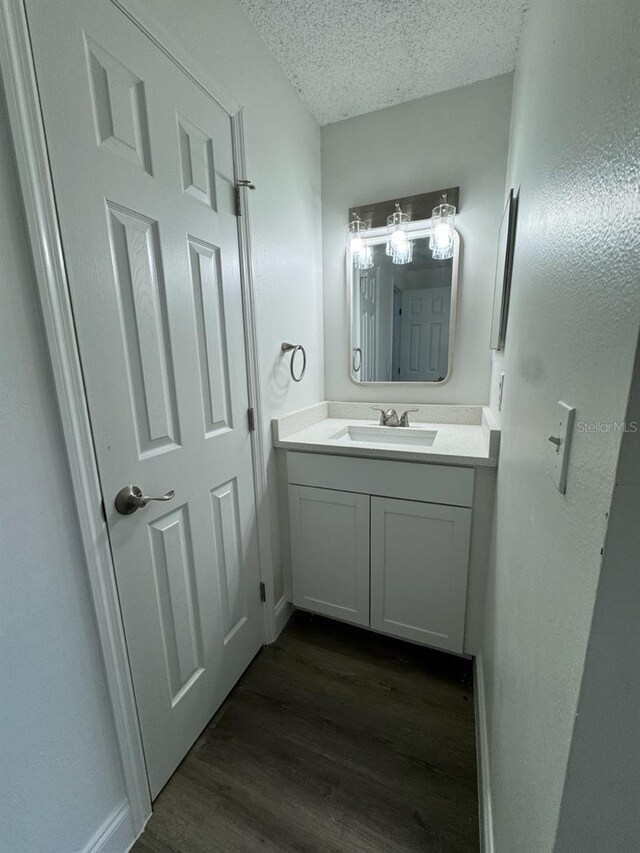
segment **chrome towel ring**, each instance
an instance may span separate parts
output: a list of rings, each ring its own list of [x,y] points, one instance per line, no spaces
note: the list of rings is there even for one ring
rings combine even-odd
[[[285,342],[281,346],[282,352],[292,352],[290,364],[290,371],[293,381],[300,382],[305,374],[307,361],[306,352],[303,346],[299,344],[297,345]],[[295,374],[294,364],[296,356],[299,351],[302,355],[302,365],[298,375]]]

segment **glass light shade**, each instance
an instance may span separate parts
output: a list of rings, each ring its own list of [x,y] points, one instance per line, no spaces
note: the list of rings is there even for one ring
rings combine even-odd
[[[374,266],[374,262],[372,248],[365,244],[364,246],[357,256],[355,256],[354,265],[358,270],[366,270],[371,268]]]
[[[391,259],[394,264],[404,264],[412,262],[413,252],[413,241],[407,239],[406,241],[394,247],[391,253]]]
[[[399,264],[409,263],[412,259],[413,249],[412,242],[409,238],[408,231],[409,215],[402,212],[398,203],[396,206],[396,211],[387,218],[387,233],[386,254],[392,257],[392,263]]]
[[[454,226],[456,210],[455,206],[443,202],[442,204],[433,209],[431,224],[432,228],[429,243],[429,247],[432,252],[433,259],[448,259],[453,257],[454,251]]]
[[[366,228],[366,223],[359,219],[355,219],[348,224],[346,231],[347,237],[347,249],[350,253],[354,267],[361,270],[370,269],[373,265],[373,253],[364,235]]]

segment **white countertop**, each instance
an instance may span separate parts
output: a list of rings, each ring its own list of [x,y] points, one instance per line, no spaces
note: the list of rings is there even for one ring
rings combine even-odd
[[[389,427],[384,430],[388,437],[384,443],[376,442],[374,429],[370,440],[353,442],[337,437],[349,427],[373,427],[379,422],[368,404],[324,402],[284,417],[272,421],[273,441],[275,447],[294,451],[423,462],[474,467],[497,467],[500,432],[491,413],[485,406],[418,406],[419,411],[410,415],[412,431],[437,432],[432,445],[403,445],[401,441],[403,428],[397,426],[399,444],[390,443],[394,437]],[[396,404],[391,406],[381,404],[381,408],[396,408],[399,413],[413,406]]]

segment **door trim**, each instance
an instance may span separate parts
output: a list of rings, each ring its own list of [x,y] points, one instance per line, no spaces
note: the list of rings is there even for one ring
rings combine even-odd
[[[102,513],[102,493],[95,454],[72,310],[31,44],[24,0],[0,0],[0,68],[2,72],[35,272],[69,466],[111,706],[133,826],[137,837],[142,831],[151,813],[151,801],[131,674],[106,523]],[[276,636],[269,515],[265,500],[266,478],[263,429],[259,387],[259,371],[247,206],[245,202],[238,223],[249,402],[256,414],[256,431],[251,434],[259,551],[260,575],[266,586],[265,633],[269,641]],[[162,52],[231,117],[236,178],[244,177],[245,162],[242,109],[231,97],[188,59],[185,52],[155,24],[144,23],[123,0],[111,0]]]

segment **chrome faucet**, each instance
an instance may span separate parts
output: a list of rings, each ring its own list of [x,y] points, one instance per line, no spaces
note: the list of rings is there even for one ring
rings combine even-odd
[[[390,409],[386,411],[384,409],[376,407],[372,407],[372,410],[380,412],[379,426],[400,427],[409,427],[408,413],[418,411],[418,409],[412,409],[406,410],[400,417],[395,409]]]
[[[400,426],[400,421],[396,409],[390,409],[386,411],[384,409],[376,407],[372,407],[372,410],[380,412],[379,426]]]

